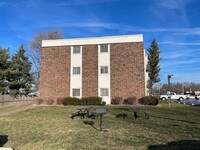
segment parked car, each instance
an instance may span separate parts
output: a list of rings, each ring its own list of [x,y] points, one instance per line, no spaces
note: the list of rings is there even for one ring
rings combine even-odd
[[[186,95],[187,99],[195,99],[197,97],[194,95],[188,94]]]
[[[167,100],[169,98],[172,100],[177,100],[181,101],[187,98],[187,96],[185,95],[181,95],[175,93],[175,92],[171,92],[169,93],[164,95],[160,95],[160,99],[163,101]]]
[[[38,92],[32,92],[27,95],[30,97],[37,97],[38,96]]]
[[[195,99],[199,100],[197,99],[200,99],[200,95],[197,95],[196,94]]]

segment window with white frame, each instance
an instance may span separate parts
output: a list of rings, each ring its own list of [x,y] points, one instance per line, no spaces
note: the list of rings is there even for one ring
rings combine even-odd
[[[109,89],[107,88],[100,88],[100,96],[109,96]]]
[[[80,96],[80,89],[72,89],[72,96]]]
[[[103,74],[108,74],[108,66],[101,66],[100,69],[100,73]]]
[[[73,46],[73,54],[79,54],[81,50],[81,46]]]
[[[101,45],[100,46],[100,53],[104,53],[108,52],[108,45],[107,44],[103,44]]]
[[[79,75],[80,73],[80,67],[73,67],[73,75]]]

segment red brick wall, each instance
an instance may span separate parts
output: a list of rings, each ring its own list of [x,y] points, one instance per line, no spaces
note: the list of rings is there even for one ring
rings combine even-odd
[[[144,64],[144,58],[143,43],[141,42],[135,42],[133,43],[128,43],[110,44],[110,66],[111,72],[110,70],[111,76],[111,98],[120,97],[125,98],[133,96],[135,96],[139,98],[145,95],[145,85]]]
[[[98,96],[98,45],[85,45],[87,46],[83,46],[82,51],[82,95],[83,97]]]
[[[40,98],[45,99],[51,98],[55,99],[59,97],[66,97],[70,95],[70,46],[61,46],[57,47],[46,47],[42,48],[41,55],[41,64],[40,83]]]
[[[110,63],[111,85],[111,98],[120,97],[125,98],[135,96],[139,98],[145,95],[145,86],[144,63],[144,58],[143,43],[141,42],[133,43],[124,43],[110,44]],[[66,97],[70,96],[70,46],[58,46],[56,47],[46,47],[42,48],[41,72],[40,75],[40,97],[43,99],[53,98],[54,99],[61,97]],[[82,47],[82,97],[94,96],[98,96],[98,45],[87,45]]]

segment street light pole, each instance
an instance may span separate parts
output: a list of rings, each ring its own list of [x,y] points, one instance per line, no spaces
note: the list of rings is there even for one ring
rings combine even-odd
[[[174,74],[170,74],[169,76],[168,74],[168,93],[167,91],[168,95],[169,107],[170,108],[171,108],[171,104],[169,103],[171,103],[171,99],[170,88],[170,79],[173,75]]]
[[[173,75],[174,74],[170,74],[169,76],[168,74],[168,91],[170,91],[170,79]]]

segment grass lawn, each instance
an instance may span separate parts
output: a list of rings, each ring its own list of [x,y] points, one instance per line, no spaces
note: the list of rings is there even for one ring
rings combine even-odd
[[[150,150],[157,149],[182,149],[185,147],[189,149],[200,149],[200,107],[177,104],[173,103],[171,108],[169,109],[167,103],[161,103],[157,106],[147,107],[144,109],[149,112],[150,116],[149,120],[145,119],[144,114],[139,113],[140,117],[135,121],[131,112],[128,113],[128,117],[126,119],[120,118],[115,118],[116,114],[126,107],[120,106],[106,106],[108,109],[108,113],[103,116],[103,128],[108,131],[101,133],[91,126],[83,123],[84,120],[93,120],[88,118],[82,119],[76,117],[72,120],[70,117],[71,113],[75,112],[78,107],[74,106],[67,106],[63,107],[59,106],[39,106],[32,109],[6,116],[0,117],[0,146],[9,147],[22,150],[46,150],[51,149],[53,150],[78,149],[146,149]],[[96,129],[99,129],[99,117],[94,120]],[[4,110],[0,110],[1,113]]]
[[[0,113],[5,112],[11,110],[15,108],[15,106],[2,106],[4,107],[0,107]]]

